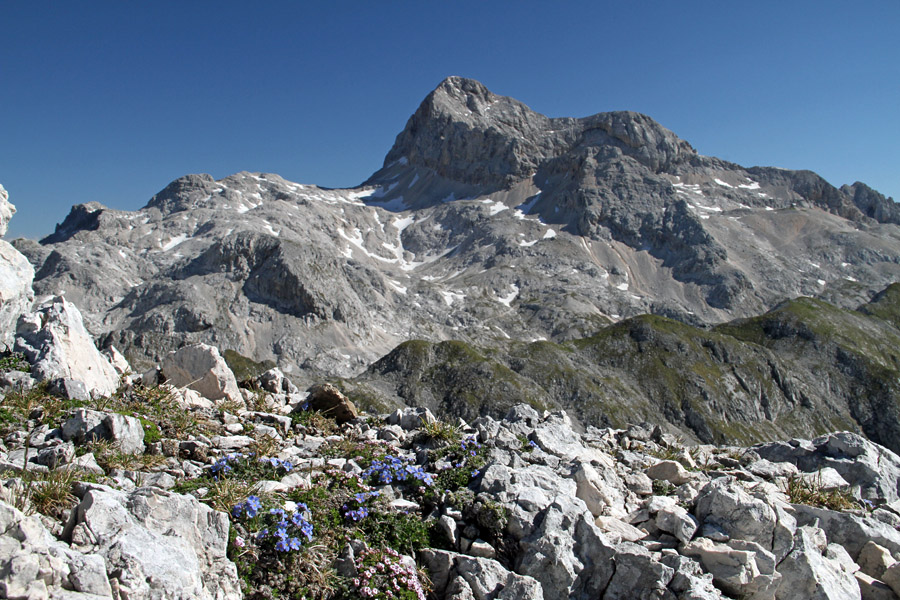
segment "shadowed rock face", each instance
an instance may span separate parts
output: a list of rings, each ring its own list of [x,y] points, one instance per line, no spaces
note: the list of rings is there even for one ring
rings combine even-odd
[[[123,350],[136,369],[143,369],[185,343],[205,343],[258,360],[273,360],[293,377],[316,379],[325,374],[352,376],[408,339],[455,340],[490,348],[505,340],[563,342],[589,338],[610,324],[648,312],[704,327],[762,313],[786,299],[808,295],[845,308],[857,308],[900,276],[900,218],[895,203],[859,183],[838,189],[811,172],[741,166],[698,154],[689,144],[648,117],[632,112],[603,113],[578,119],[544,117],[515,100],[493,94],[478,82],[454,77],[441,82],[410,118],[379,171],[358,188],[334,190],[293,183],[271,174],[240,173],[217,181],[207,175],[189,175],[171,183],[138,212],[116,211],[94,203],[77,206],[52,235],[40,242],[17,240],[16,247],[36,266],[35,293],[61,293],[82,310],[89,331]]]

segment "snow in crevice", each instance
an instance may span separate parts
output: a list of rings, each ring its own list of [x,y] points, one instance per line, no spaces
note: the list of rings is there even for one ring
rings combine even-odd
[[[693,194],[701,196],[705,196],[700,188],[699,184],[692,184],[676,183],[671,185],[676,188],[676,192],[687,195]]]
[[[537,194],[530,198],[525,202],[517,206],[514,213],[517,218],[524,219],[526,215],[528,215],[534,207],[537,202],[540,198],[541,192],[538,192]]]
[[[409,184],[407,187],[408,187],[408,189],[413,187],[418,181],[419,179],[419,175],[417,174],[415,174],[413,179]]]
[[[390,279],[388,279],[388,283],[399,293],[405,295],[407,294],[407,287],[400,284],[400,282]]]
[[[402,233],[404,230],[415,222],[415,217],[411,215],[403,218],[395,219],[391,224],[398,230],[398,234]]]
[[[509,307],[511,303],[519,294],[520,290],[518,286],[514,284],[510,284],[512,291],[508,294],[504,296],[499,296],[495,298],[496,301]]]
[[[174,248],[182,243],[187,239],[187,235],[182,234],[178,236],[171,238],[166,244],[161,247],[162,251],[168,251]]]

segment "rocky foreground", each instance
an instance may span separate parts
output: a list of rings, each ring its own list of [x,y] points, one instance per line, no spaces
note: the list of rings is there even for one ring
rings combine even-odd
[[[169,355],[162,368],[135,378],[125,373],[116,392],[91,399],[71,380],[54,381],[55,395],[25,371],[31,367],[14,354],[4,358],[1,462],[7,476],[0,492],[0,595],[7,598],[392,598],[681,598],[896,598],[900,590],[900,456],[849,432],[749,447],[688,446],[657,428],[583,429],[563,412],[541,413],[526,405],[514,406],[502,420],[485,417],[453,424],[436,421],[427,409],[402,409],[388,415],[363,415],[334,388],[325,384],[301,393],[276,369],[238,383],[215,349],[198,344]]]

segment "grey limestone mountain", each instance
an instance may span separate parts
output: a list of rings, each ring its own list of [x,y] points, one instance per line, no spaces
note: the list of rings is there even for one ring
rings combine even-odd
[[[18,239],[14,244],[35,266],[34,290],[38,295],[63,293],[83,311],[86,326],[105,345],[116,345],[137,368],[146,368],[185,343],[206,343],[259,361],[271,360],[294,378],[313,380],[325,375],[352,377],[408,339],[455,340],[487,346],[544,340],[560,343],[592,336],[608,325],[648,312],[703,327],[759,314],[790,298],[809,295],[849,309],[859,307],[900,276],[900,207],[862,183],[836,188],[813,172],[742,166],[698,154],[691,145],[647,116],[631,112],[606,112],[583,118],[549,118],[512,99],[493,94],[476,81],[451,76],[427,96],[400,134],[380,170],[356,189],[329,189],[289,182],[274,174],[240,173],[216,181],[210,175],[189,175],[172,182],[137,212],[114,210],[95,203],[76,205],[52,235],[38,242]]]

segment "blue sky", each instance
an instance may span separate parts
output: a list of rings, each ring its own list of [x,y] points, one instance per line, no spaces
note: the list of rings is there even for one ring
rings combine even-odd
[[[815,170],[836,186],[860,180],[900,201],[900,2],[767,2],[495,2],[459,0],[452,2],[198,2],[55,2],[1,2],[0,99],[0,179],[18,210],[6,238],[49,234],[73,204],[95,200],[114,208],[136,210],[170,181],[186,173],[207,172],[218,178],[243,170],[273,172],[296,182],[334,187],[354,187],[375,171],[417,105],[445,76],[460,75],[478,79],[496,93],[513,96],[548,116],[584,116],[602,111],[626,109],[646,113],[705,153],[743,164]]]

